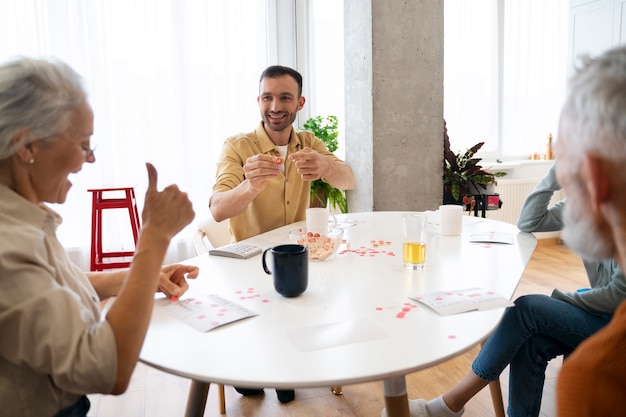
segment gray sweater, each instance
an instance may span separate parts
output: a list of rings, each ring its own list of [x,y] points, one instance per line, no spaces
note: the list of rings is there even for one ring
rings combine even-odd
[[[616,309],[626,297],[626,279],[622,271],[614,260],[588,261],[583,259],[583,263],[587,273],[591,289],[583,292],[563,292],[557,289],[553,290],[552,297],[571,303],[593,314],[613,314]],[[536,187],[526,198],[522,206],[517,226],[522,232],[548,232],[561,230],[563,226],[562,213],[566,203],[566,199],[557,202],[549,207],[552,196],[555,191],[560,190],[560,186],[557,182],[555,170],[556,164],[554,164],[549,171]]]

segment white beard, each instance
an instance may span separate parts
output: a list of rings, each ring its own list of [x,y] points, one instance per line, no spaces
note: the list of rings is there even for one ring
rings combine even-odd
[[[569,196],[564,211],[564,221],[565,225],[562,231],[562,237],[567,245],[585,259],[595,261],[611,258],[614,253],[614,244],[610,236],[605,237],[588,216],[584,215],[581,209],[583,205],[577,204],[576,199]]]

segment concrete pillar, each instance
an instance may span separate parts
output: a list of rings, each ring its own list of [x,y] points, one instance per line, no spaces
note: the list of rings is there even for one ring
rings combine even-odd
[[[443,0],[344,0],[345,44],[346,161],[354,170],[357,180],[357,188],[348,193],[349,211],[422,210],[436,210],[442,199],[443,129]]]

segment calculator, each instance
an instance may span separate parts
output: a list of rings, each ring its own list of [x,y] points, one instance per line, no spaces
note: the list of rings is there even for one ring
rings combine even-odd
[[[209,250],[209,255],[229,257],[233,258],[242,259],[247,259],[252,257],[262,252],[262,248],[258,246],[248,243],[238,242],[236,243],[230,244]]]

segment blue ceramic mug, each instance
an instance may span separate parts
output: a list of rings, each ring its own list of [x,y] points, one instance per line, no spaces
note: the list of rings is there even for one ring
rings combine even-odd
[[[304,292],[308,285],[308,251],[305,246],[296,244],[285,244],[265,249],[262,256],[262,263],[264,271],[269,275],[273,276],[274,289],[280,294],[286,297],[294,297],[298,296]],[[269,269],[266,262],[266,254],[271,251],[272,259],[272,270]]]

